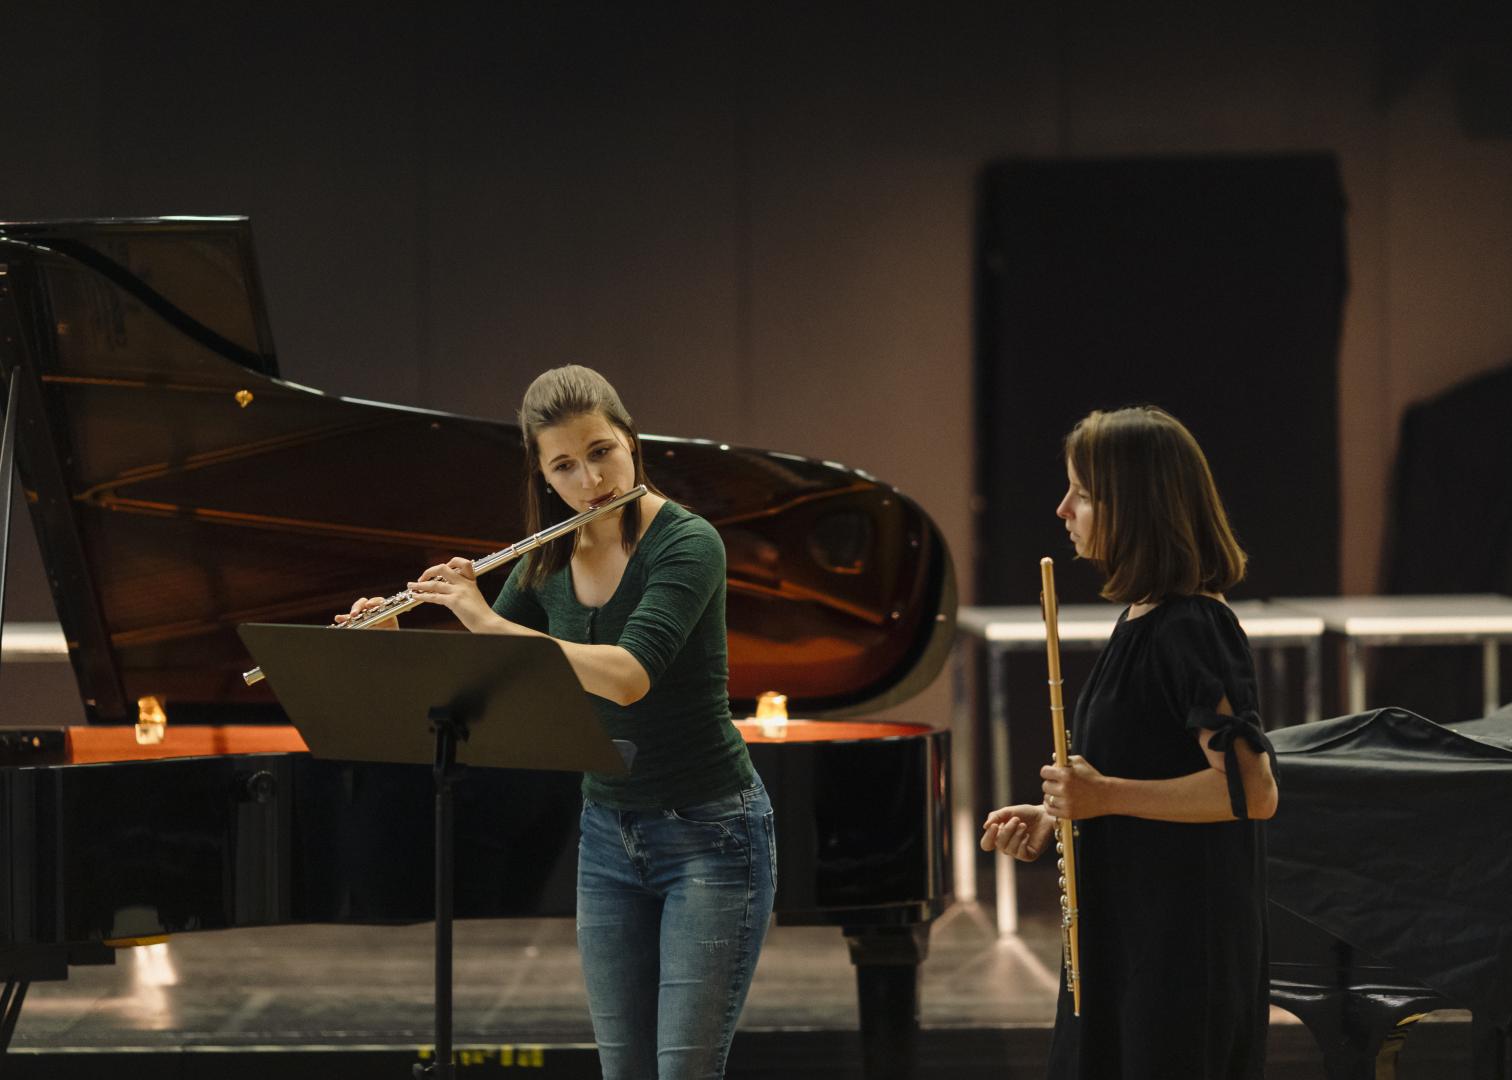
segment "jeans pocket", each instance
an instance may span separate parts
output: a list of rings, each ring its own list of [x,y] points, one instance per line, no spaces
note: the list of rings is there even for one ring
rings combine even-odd
[[[735,792],[712,800],[673,809],[669,812],[676,818],[693,823],[727,825],[742,818],[746,812],[746,801],[743,792]]]

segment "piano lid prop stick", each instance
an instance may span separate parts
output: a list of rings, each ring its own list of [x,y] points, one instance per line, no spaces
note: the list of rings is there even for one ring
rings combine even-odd
[[[474,575],[478,576],[518,559],[536,548],[577,530],[595,520],[644,496],[648,489],[642,484],[606,502],[548,527],[505,548],[474,560],[472,564]],[[385,598],[380,605],[342,623],[331,623],[328,628],[354,630],[365,629],[377,623],[411,609],[423,602],[407,589]],[[250,687],[265,677],[259,666],[243,674],[244,682]]]
[[[1063,961],[1068,987],[1073,996],[1073,1014],[1080,1016],[1080,976],[1079,919],[1074,848],[1075,826],[1071,820],[1057,818],[1057,866],[1061,896]],[[1048,682],[1056,766],[1066,768],[1069,760],[1067,731],[1065,726],[1058,634],[1058,609],[1054,583],[1053,559],[1045,557],[1040,560],[1042,582],[1041,605],[1046,628]]]

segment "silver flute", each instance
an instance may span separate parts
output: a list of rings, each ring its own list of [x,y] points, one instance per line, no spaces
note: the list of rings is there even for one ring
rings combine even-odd
[[[646,495],[647,487],[642,484],[608,501],[546,528],[503,549],[481,557],[472,562],[472,569],[475,577],[520,558],[534,549],[581,528],[589,523]],[[384,599],[381,604],[343,622],[329,624],[329,629],[361,630],[416,607],[423,601],[407,589]],[[246,685],[254,685],[265,677],[259,667],[243,673]]]

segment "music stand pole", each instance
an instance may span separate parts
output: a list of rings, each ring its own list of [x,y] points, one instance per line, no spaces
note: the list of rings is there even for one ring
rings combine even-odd
[[[16,431],[19,421],[19,404],[21,377],[19,370],[12,370],[6,394],[6,407],[0,431],[0,635],[3,635],[7,557],[10,529],[9,524],[12,499],[13,476],[15,471],[15,445]]]
[[[435,760],[433,768],[435,807],[435,894],[436,916],[435,943],[435,1017],[436,1061],[431,1067],[414,1064],[412,1071],[416,1080],[429,1076],[442,1080],[453,1080],[452,1043],[452,998],[453,994],[452,943],[454,860],[453,782],[457,773],[456,752],[458,742],[467,740],[468,726],[447,708],[439,707],[429,711],[430,729],[435,735]]]
[[[430,1080],[453,1080],[452,940],[454,895],[454,785],[463,766],[627,773],[635,747],[607,737],[558,644],[549,638],[413,630],[345,632],[320,627],[244,624],[238,630],[291,721],[315,757],[424,765],[432,767],[435,801],[436,1055],[430,1066],[415,1064],[412,1075]]]

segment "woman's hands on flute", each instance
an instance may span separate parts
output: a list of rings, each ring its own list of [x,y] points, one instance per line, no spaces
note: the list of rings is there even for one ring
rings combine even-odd
[[[1051,763],[1040,770],[1046,806],[1058,819],[1081,820],[1102,816],[1115,811],[1109,802],[1110,794],[1107,778],[1080,755],[1071,755],[1065,768]]]
[[[1042,805],[1022,804],[1000,808],[989,813],[984,824],[980,845],[983,851],[994,851],[1026,862],[1035,860],[1048,845],[1054,831],[1056,820]]]
[[[381,606],[386,600],[381,597],[359,597],[347,613],[338,613],[334,618],[334,623],[343,624],[371,609]],[[386,630],[399,629],[398,616],[391,616],[368,625],[367,629],[377,629]]]
[[[415,598],[424,602],[439,604],[448,608],[468,630],[476,632],[486,628],[496,630],[503,620],[496,614],[479,589],[471,560],[461,557],[455,557],[445,563],[430,567],[421,574],[418,580],[409,582],[407,588]]]
[[[448,607],[468,631],[549,638],[547,634],[504,618],[495,612],[479,591],[471,560],[459,557],[429,568],[408,585],[408,591],[418,601]],[[630,652],[616,644],[586,644],[556,640],[583,686],[587,691],[623,706],[631,704],[643,697],[650,689],[650,679],[644,667]],[[341,622],[383,602],[375,598],[359,598],[349,615],[336,617]],[[392,628],[398,624],[392,617],[374,625]]]
[[[1045,800],[1041,805],[1021,804],[1000,808],[989,813],[984,823],[980,845],[983,851],[994,851],[1024,861],[1034,861],[1050,843],[1058,820],[1081,820],[1116,812],[1110,801],[1113,796],[1109,780],[1080,755],[1073,755],[1064,768],[1051,764],[1040,769]]]
[[[408,582],[408,591],[417,601],[440,604],[450,609],[468,630],[475,632],[485,628],[494,632],[524,632],[521,628],[497,616],[478,588],[472,561],[462,557],[455,557],[446,563],[428,567],[416,581]],[[336,615],[334,622],[342,624],[386,603],[383,597],[359,597],[353,604],[349,612]],[[397,629],[399,625],[396,615],[368,625],[369,629]]]
[[[492,610],[478,590],[471,560],[457,556],[444,564],[430,567],[420,575],[419,581],[408,582],[408,590],[419,601],[442,604],[453,610],[469,629],[477,629],[462,616],[462,611],[467,611],[479,622],[477,609],[479,605],[492,617]],[[348,612],[336,615],[334,621],[343,624],[385,603],[385,597],[359,597]],[[369,624],[368,629],[397,629],[399,625],[397,615]]]
[[[1231,807],[1226,774],[1213,764],[1189,774],[1165,779],[1143,780],[1104,775],[1080,756],[1072,756],[1065,768],[1051,764],[1041,769],[1046,809],[1058,818],[1078,821],[1113,814],[1158,821],[1203,823],[1235,820]],[[1252,817],[1263,819],[1274,813],[1276,799],[1274,777],[1270,774],[1266,757],[1240,742],[1236,747]]]

